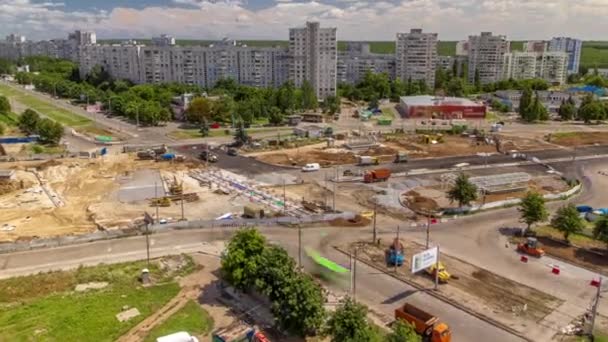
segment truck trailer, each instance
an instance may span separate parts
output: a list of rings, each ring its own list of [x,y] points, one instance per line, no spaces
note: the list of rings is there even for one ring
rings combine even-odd
[[[451,332],[448,325],[439,321],[437,317],[429,313],[428,313],[417,307],[406,302],[404,305],[395,309],[395,319],[401,319],[413,325],[417,333],[422,336],[424,342],[451,342]]]
[[[366,171],[364,175],[364,179],[363,179],[365,183],[370,183],[386,181],[390,178],[392,172],[388,169],[375,169],[370,171]]]

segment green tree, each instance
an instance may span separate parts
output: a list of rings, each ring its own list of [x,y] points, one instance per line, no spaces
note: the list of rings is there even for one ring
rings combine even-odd
[[[0,136],[5,134],[6,130],[6,126],[1,122],[0,123]]]
[[[237,144],[242,145],[248,143],[249,139],[249,137],[244,126],[244,124],[241,120],[237,125],[237,127],[235,131],[234,139]]]
[[[109,84],[112,80],[110,74],[100,65],[95,65],[87,75],[86,74],[85,81],[88,83],[96,87],[97,87],[104,83],[108,83]]]
[[[539,121],[544,121],[548,120],[549,116],[548,112],[544,105],[540,101],[538,94],[536,94],[531,105],[530,106],[527,111],[527,116],[526,121],[530,122]]]
[[[37,132],[40,137],[40,140],[43,144],[56,145],[60,142],[61,138],[63,135],[64,130],[62,125],[47,118],[42,118],[37,124],[36,128]]]
[[[276,104],[282,112],[289,112],[294,110],[296,105],[296,101],[295,88],[292,82],[289,81],[282,85],[278,90],[276,96]]]
[[[526,230],[529,230],[532,225],[539,222],[542,222],[548,219],[549,214],[545,205],[545,200],[542,195],[536,192],[528,192],[524,198],[520,202],[518,210],[520,213],[521,221],[527,224]]]
[[[403,82],[403,81],[398,78],[394,79],[391,83],[391,101],[396,102],[398,102],[400,97],[406,95],[406,90],[407,92],[406,86]]]
[[[26,109],[19,117],[19,126],[20,130],[27,134],[35,134],[37,131],[37,127],[40,120],[40,117],[38,113],[30,109]]]
[[[434,89],[444,89],[448,81],[448,76],[446,72],[443,68],[444,67],[437,67],[435,73],[435,80]]]
[[[279,125],[283,123],[283,114],[278,107],[271,107],[269,111],[269,117],[268,115],[269,122],[273,125]]]
[[[323,110],[327,113],[331,115],[335,114],[336,113],[340,110],[340,101],[338,97],[331,95],[327,97],[326,97],[324,101],[323,102]]]
[[[480,73],[478,69],[475,69],[474,76],[474,82],[475,92],[477,92],[481,91],[482,87],[480,76]]]
[[[573,204],[569,204],[563,206],[558,209],[555,215],[551,221],[551,225],[556,229],[562,232],[565,241],[569,243],[569,235],[581,232],[584,228],[584,223],[579,214],[576,208]]]
[[[574,119],[576,112],[576,108],[574,104],[573,104],[569,101],[562,101],[562,102],[559,108],[558,113],[561,119],[565,121],[569,121]]]
[[[376,332],[371,327],[367,319],[367,307],[354,301],[352,298],[347,297],[330,317],[327,323],[326,334],[331,336],[331,342],[358,342],[379,341],[380,339]]]
[[[9,101],[7,97],[3,96],[0,96],[0,114],[6,114],[11,112],[11,106]]]
[[[0,58],[0,75],[5,74],[14,74],[14,73],[16,69],[15,64],[9,60],[2,58]]]
[[[379,102],[378,98],[374,96],[374,97],[371,98],[369,102],[369,108],[371,108],[375,109],[379,107]]]
[[[263,266],[259,271],[256,281],[255,286],[260,292],[267,296],[273,302],[281,299],[284,290],[293,278],[297,276],[295,269],[295,262],[287,253],[283,248],[276,246],[267,246],[262,253],[260,262]]]
[[[315,91],[311,84],[306,80],[305,80],[302,85],[301,89],[302,95],[302,107],[303,109],[312,110],[316,109],[318,105],[317,97],[315,93]]]
[[[295,276],[287,279],[271,309],[280,327],[294,335],[303,336],[314,335],[320,332],[322,326],[325,321],[326,313],[324,306],[325,302],[325,297],[322,288],[308,275],[303,273],[299,273]]]
[[[202,121],[200,125],[200,132],[202,137],[208,137],[209,135],[209,130],[210,128],[207,119],[203,117]]]
[[[579,118],[585,122],[585,123],[589,123],[593,120],[602,120],[606,118],[606,109],[602,103],[596,99],[591,102],[580,106],[578,114]]]
[[[200,97],[195,97],[190,103],[185,113],[187,121],[194,123],[201,123],[205,120],[210,120],[213,115],[213,105],[208,98]]]
[[[594,238],[607,244],[608,247],[608,217],[604,216],[595,222],[594,227],[593,234]]]
[[[212,103],[212,107],[213,119],[216,121],[228,121],[229,117],[232,124],[236,124],[232,122],[233,118],[233,113],[235,106],[235,104],[232,98],[228,96],[222,96],[220,99]]]
[[[224,279],[236,288],[244,291],[250,289],[254,286],[260,270],[261,261],[261,257],[265,247],[266,240],[258,231],[252,228],[246,228],[238,231],[230,241],[226,249],[226,253],[221,262],[221,269]]]
[[[529,110],[531,106],[532,102],[532,90],[529,88],[524,88],[521,95],[519,105],[519,113],[522,120],[529,122],[533,121],[535,120],[530,120]]]
[[[470,205],[471,202],[477,199],[477,188],[474,184],[469,181],[469,177],[462,173],[456,178],[453,187],[449,190],[447,195],[451,202],[457,201],[460,207]]]
[[[421,336],[416,333],[415,328],[412,324],[401,319],[397,319],[393,324],[392,329],[394,331],[387,335],[385,342],[421,342],[422,340]]]
[[[453,78],[447,83],[445,91],[447,96],[461,97],[466,96],[466,85],[463,79],[461,78]]]

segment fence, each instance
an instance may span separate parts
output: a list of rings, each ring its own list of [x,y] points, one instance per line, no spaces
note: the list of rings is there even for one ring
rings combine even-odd
[[[338,218],[351,219],[355,217],[355,213],[341,213],[333,214],[313,215],[301,218],[289,217],[282,217],[263,219],[243,219],[221,220],[202,220],[184,221],[165,224],[156,224],[149,227],[150,233],[158,233],[173,230],[199,229],[218,228],[234,228],[256,226],[269,226],[317,223],[331,221]],[[35,238],[28,241],[4,242],[0,242],[0,254],[46,248],[50,248],[94,242],[128,237],[142,235],[145,231],[145,226],[142,225],[135,228],[107,230],[78,235],[63,236],[50,238]]]

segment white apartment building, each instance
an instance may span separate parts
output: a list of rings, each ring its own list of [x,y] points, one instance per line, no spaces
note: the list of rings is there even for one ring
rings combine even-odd
[[[6,42],[15,44],[24,43],[25,43],[27,37],[13,33],[6,36]]]
[[[582,49],[582,40],[566,37],[556,37],[551,39],[548,46],[548,51],[553,52],[566,52],[568,55],[568,74],[575,74],[579,72],[580,60]]]
[[[337,70],[337,77],[339,83],[355,84],[362,80],[367,71],[374,73],[386,73],[392,80],[395,76],[395,60],[394,55],[381,54],[371,53],[369,43],[355,42],[347,42],[347,51],[338,53]]]
[[[541,53],[535,52],[513,52],[504,55],[503,64],[503,72],[502,79],[511,79],[519,80],[537,78],[543,79],[549,83],[555,85],[565,84],[567,80],[567,76],[568,54],[564,52],[545,52]]]
[[[86,45],[79,47],[79,68],[80,76],[84,77],[98,64],[114,78],[128,80],[135,83],[139,83],[140,79],[140,68],[139,59],[141,46],[128,44],[100,45]]]
[[[96,33],[91,31],[85,31],[77,30],[68,35],[68,40],[73,40],[77,46],[89,45],[98,43],[97,42],[96,35]]]
[[[469,36],[468,72],[468,76],[469,82],[474,83],[476,70],[479,74],[481,84],[493,83],[499,81],[504,75],[503,65],[504,61],[504,55],[510,51],[510,43],[505,36],[500,35],[496,36],[489,32],[483,32],[478,36]]]
[[[175,38],[166,34],[162,34],[158,37],[152,37],[151,42],[152,40],[152,45],[159,46],[172,46],[176,44]]]
[[[464,40],[462,41],[458,41],[456,44],[456,48],[455,55],[458,56],[468,56],[469,50],[469,42],[468,40]]]
[[[529,41],[524,44],[524,51],[527,52],[533,52],[542,53],[546,51],[548,46],[548,45],[546,41]]]
[[[300,87],[306,79],[315,90],[318,99],[323,99],[328,96],[336,94],[337,84],[337,45],[336,28],[321,28],[319,22],[307,22],[305,28],[291,28],[289,31],[289,52],[290,58],[289,79],[293,82],[295,86]]]
[[[424,81],[428,87],[433,88],[435,81],[435,72],[438,58],[437,45],[437,33],[423,33],[421,29],[411,29],[409,33],[397,33],[396,44],[396,78],[401,79],[404,83],[411,79],[413,81]]]

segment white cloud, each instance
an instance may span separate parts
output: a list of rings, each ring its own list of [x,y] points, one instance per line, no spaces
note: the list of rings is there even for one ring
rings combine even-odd
[[[506,35],[512,39],[546,39],[556,35],[567,35],[588,39],[605,39],[606,24],[605,19],[608,15],[608,0],[403,0],[399,2],[392,0],[369,1],[365,0],[319,0],[306,2],[289,0],[275,0],[266,8],[250,10],[245,0],[172,0],[174,6],[150,6],[143,9],[136,9],[125,6],[115,8],[111,11],[69,12],[61,2],[36,3],[31,0],[0,0],[0,35],[15,32],[22,33],[32,38],[53,38],[67,35],[68,31],[78,28],[97,30],[99,37],[148,37],[161,33],[168,33],[178,37],[188,38],[213,39],[226,36],[236,38],[286,39],[289,27],[304,25],[307,20],[319,20],[323,26],[338,27],[338,38],[345,40],[393,40],[396,32],[405,32],[412,28],[422,28],[426,31],[439,33],[440,40],[465,39],[468,35],[487,30]]]

